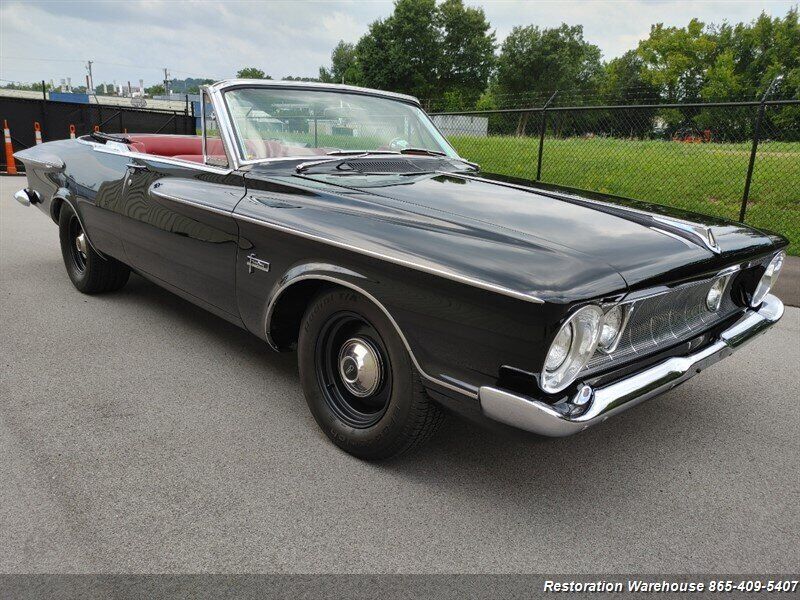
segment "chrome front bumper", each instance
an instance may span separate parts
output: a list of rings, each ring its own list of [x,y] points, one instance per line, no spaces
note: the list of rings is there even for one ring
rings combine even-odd
[[[783,303],[775,296],[768,294],[758,311],[748,311],[734,324],[722,332],[717,341],[700,351],[683,357],[673,357],[611,384],[595,389],[585,385],[574,401],[559,405],[549,405],[532,398],[489,386],[480,387],[479,393],[480,407],[486,416],[497,421],[544,436],[559,437],[571,435],[604,421],[610,417],[665,392],[688,379],[714,363],[730,355],[735,350],[765,331],[780,319],[784,311]]]

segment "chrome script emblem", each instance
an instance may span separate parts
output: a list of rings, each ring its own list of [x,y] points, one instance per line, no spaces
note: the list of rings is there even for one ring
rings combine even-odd
[[[261,271],[268,272],[270,271],[270,262],[257,258],[254,254],[247,255],[246,264],[248,268],[248,273],[252,274],[256,268]]]

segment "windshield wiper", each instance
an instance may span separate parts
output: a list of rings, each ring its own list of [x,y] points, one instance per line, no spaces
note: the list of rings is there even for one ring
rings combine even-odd
[[[364,158],[375,154],[371,152],[349,156],[305,162],[299,164],[295,167],[296,173],[304,173],[309,169],[319,166],[334,167],[338,168],[339,166],[347,163],[347,161],[353,158]],[[327,173],[331,175],[394,175],[425,175],[434,173],[435,171],[422,170],[396,173],[397,172],[366,171],[358,170],[348,170],[335,173]]]
[[[403,149],[398,152],[401,154],[410,154],[412,155],[417,154],[433,156],[447,156],[446,152],[432,150],[424,148],[409,147]]]
[[[460,158],[451,157],[442,152],[432,150],[412,148],[408,148],[398,152],[378,150],[379,151],[349,151],[337,150],[327,154],[335,157],[309,161],[298,164],[295,168],[297,173],[302,173],[311,168],[323,165],[333,166],[346,163],[349,159],[356,158],[364,158],[377,155],[392,155],[396,156],[403,155],[407,156],[420,155],[427,155],[436,157],[440,157],[462,163],[475,170],[479,170],[479,165]],[[414,174],[418,175],[431,173],[435,171],[424,170],[401,173],[392,172],[390,173],[359,171],[349,171],[345,173],[336,173],[341,175],[348,174],[374,175],[379,174]]]
[[[340,150],[335,150],[326,153],[326,155],[335,156],[363,155],[382,154],[390,154],[395,155],[400,154],[400,152],[391,150]]]
[[[404,155],[417,155],[440,156],[453,160],[456,160],[476,170],[481,169],[477,163],[471,162],[459,157],[451,157],[444,152],[422,148],[405,148],[399,152]]]

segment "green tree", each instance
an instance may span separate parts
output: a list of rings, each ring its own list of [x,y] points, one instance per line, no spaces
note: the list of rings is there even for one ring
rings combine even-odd
[[[600,95],[603,103],[616,104],[622,104],[637,99],[652,99],[658,97],[659,88],[646,80],[643,75],[644,63],[636,50],[631,50],[618,57],[613,59],[605,65],[605,76],[600,87]]]
[[[266,75],[264,71],[255,67],[246,67],[238,70],[236,77],[246,79],[272,79],[272,76]]]
[[[612,104],[617,105],[645,103],[658,97],[659,89],[643,78],[643,61],[635,50],[631,50],[605,64],[605,76],[601,83],[598,101],[603,104]],[[642,109],[634,111],[613,110],[601,115],[595,112],[590,113],[601,121],[605,133],[630,137],[645,137],[653,130],[654,111]]]
[[[423,99],[434,98],[448,106],[472,107],[485,88],[494,63],[495,37],[482,9],[463,6],[463,0],[445,0],[438,7],[435,0],[396,0],[393,12],[389,17],[373,22],[366,33],[355,45],[340,41],[331,54],[331,68],[320,67],[320,82],[342,82],[413,94]]]
[[[666,27],[660,23],[653,26],[647,39],[640,42],[637,51],[643,62],[643,76],[646,81],[661,90],[665,100],[672,102],[692,102],[699,101],[708,66],[713,63],[716,54],[717,42],[714,35],[708,31],[703,23],[693,18],[686,27]]]
[[[658,88],[660,97],[668,101],[720,101],[751,100],[760,98],[776,77],[781,76],[780,84],[773,88],[773,94],[791,98],[800,95],[800,31],[797,8],[791,8],[784,17],[772,17],[764,13],[749,23],[713,25],[707,26],[695,19],[685,27],[665,27],[660,24],[653,26],[648,38],[640,42],[636,52],[643,62],[643,78]],[[688,125],[711,130],[715,139],[744,140],[752,134],[752,110],[733,111],[708,108],[696,113],[688,110],[671,111],[665,120],[671,128]],[[764,130],[784,130],[800,128],[800,108],[789,106],[769,109]]]
[[[344,41],[341,39],[334,49],[331,54],[331,66],[330,70],[324,67],[320,67],[319,72],[319,81],[329,83],[343,83],[353,85],[359,85],[362,77],[358,65],[355,45]]]
[[[356,46],[356,59],[362,75],[363,86],[408,93],[425,98],[437,95],[437,74],[440,34],[437,24],[438,14],[435,0],[397,0],[392,15],[383,20],[378,20],[371,24],[366,35],[361,38]]]
[[[465,7],[462,0],[446,0],[439,6],[438,23],[440,29],[441,41],[439,45],[438,86],[450,100],[451,104],[456,103],[460,104],[459,108],[468,108],[475,105],[476,101],[484,91],[495,62],[494,50],[496,46],[495,35],[481,8]]]
[[[584,40],[582,26],[570,26],[563,24],[557,28],[541,29],[537,26],[515,27],[503,43],[497,65],[496,81],[497,91],[496,97],[501,105],[506,98],[520,99],[525,96],[531,98],[560,89],[569,90],[580,88],[589,92],[598,87],[603,73],[600,51],[598,47]],[[518,119],[517,134],[523,136],[529,115],[525,113]]]
[[[145,93],[150,96],[162,95],[165,94],[165,89],[163,84],[156,84],[145,88]]]

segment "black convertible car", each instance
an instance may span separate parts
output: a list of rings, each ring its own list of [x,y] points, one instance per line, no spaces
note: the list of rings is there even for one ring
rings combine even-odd
[[[554,191],[532,183],[479,173],[478,166],[459,157],[413,97],[341,85],[233,80],[210,85],[202,93],[202,136],[93,134],[76,139],[48,143],[16,153],[27,169],[28,187],[15,194],[20,203],[36,205],[58,224],[66,271],[78,290],[90,294],[118,290],[132,270],[260,337],[276,350],[297,349],[301,381],[310,409],[326,436],[346,451],[369,460],[392,456],[417,444],[434,430],[446,408],[548,436],[564,436],[583,430],[683,382],[773,325],[783,314],[783,304],[769,292],[783,262],[786,239],[734,223],[639,202]]]

